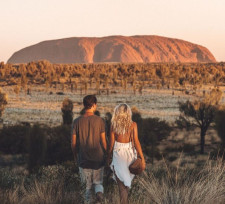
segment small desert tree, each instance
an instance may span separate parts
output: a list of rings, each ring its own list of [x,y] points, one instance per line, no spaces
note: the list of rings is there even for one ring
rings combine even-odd
[[[17,84],[14,88],[14,92],[15,92],[17,96],[17,98],[20,92],[20,86],[18,85]]]
[[[28,80],[27,79],[26,75],[24,73],[23,75],[22,73],[20,82],[21,86],[25,92],[26,94]]]
[[[8,99],[7,94],[3,93],[0,87],[0,118],[1,118],[6,105],[7,105],[8,101]]]
[[[205,136],[208,129],[210,125],[213,121],[218,107],[218,104],[222,96],[222,92],[218,89],[213,89],[210,94],[205,96],[202,100],[197,100],[192,102],[188,100],[189,101],[183,102],[179,102],[179,109],[181,113],[178,120],[176,121],[179,127],[185,127],[187,128],[195,126],[200,128],[200,143],[201,149],[200,151],[202,155],[204,152],[205,140]]]
[[[72,124],[73,116],[73,103],[69,98],[65,98],[62,104],[61,111],[62,111],[63,123],[65,125],[70,125]]]

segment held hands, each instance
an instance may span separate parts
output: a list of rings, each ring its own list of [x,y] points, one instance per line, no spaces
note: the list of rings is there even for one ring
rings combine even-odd
[[[112,155],[110,154],[107,155],[106,164],[108,168],[112,162]]]
[[[75,163],[77,163],[78,158],[77,160],[77,154],[75,153],[73,154]]]

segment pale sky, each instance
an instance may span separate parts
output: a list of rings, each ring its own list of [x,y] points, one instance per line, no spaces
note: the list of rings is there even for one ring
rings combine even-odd
[[[156,35],[181,39],[207,47],[215,57],[217,61],[225,61],[225,0],[0,0],[0,61],[6,62],[13,53],[25,47],[38,43],[42,41],[70,37],[99,37],[113,35],[123,35],[127,36],[136,35]]]

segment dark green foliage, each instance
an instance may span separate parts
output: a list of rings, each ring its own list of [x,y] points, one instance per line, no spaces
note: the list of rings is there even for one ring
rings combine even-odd
[[[186,143],[185,143],[181,145],[172,146],[171,148],[171,146],[167,146],[165,149],[165,152],[170,152],[168,153],[175,152],[182,152],[191,154],[195,154],[195,145],[190,144]],[[177,159],[177,156],[176,157]]]
[[[216,123],[215,127],[217,131],[219,137],[220,137],[222,144],[223,149],[225,149],[225,110],[224,108],[222,109],[217,111],[215,119],[215,125]]]
[[[142,138],[143,136],[143,142],[147,145],[154,143],[156,144],[160,141],[164,139],[170,134],[171,128],[167,122],[166,121],[162,121],[158,118],[145,118],[147,119],[143,119],[142,126],[143,124]]]
[[[108,111],[105,115],[105,119],[106,133],[106,139],[107,137],[109,141],[110,135],[110,130],[111,124],[112,114],[109,112]]]
[[[73,156],[71,148],[71,126],[65,125],[61,125],[63,126],[59,126],[51,128],[48,133],[47,150],[47,152],[46,163],[49,164],[61,163],[69,160],[73,160]]]
[[[8,167],[6,168],[1,167],[0,170],[0,189],[10,189],[16,186],[17,185],[22,182],[22,175],[16,175],[15,172],[13,172],[11,168]]]
[[[85,108],[84,108],[80,111],[80,115],[84,115],[85,113]]]
[[[158,118],[147,118],[142,120],[142,131],[139,135],[141,136],[139,137],[142,142],[143,150],[144,148],[145,153],[151,157],[153,164],[153,159],[154,157],[158,158],[160,157],[159,152],[157,148],[157,146],[159,143],[159,142],[168,137],[172,129],[166,121],[160,121],[160,119]]]
[[[65,125],[49,128],[51,127],[36,124],[32,127],[29,126],[29,124],[22,124],[24,125],[4,126],[0,133],[0,151],[7,154],[24,154],[29,153],[29,157],[28,161],[30,170],[45,164],[46,165],[60,163],[62,163],[69,160],[72,161],[73,157],[71,149],[71,126]]]
[[[40,182],[54,183],[59,181],[63,182],[64,190],[68,191],[81,190],[81,185],[79,176],[78,172],[78,168],[72,162],[68,162],[70,163],[59,165],[54,165],[43,167],[40,168],[35,175],[36,179]]]
[[[161,140],[165,139],[170,133],[172,129],[166,121],[162,121],[161,122],[159,118],[142,118],[140,113],[137,108],[133,107],[132,110],[132,120],[137,123],[138,129],[138,136],[142,146],[144,153],[151,157],[152,164],[154,158],[158,158],[157,159],[161,158],[161,156],[157,147]]]
[[[38,168],[45,163],[45,159],[47,147],[47,140],[45,128],[44,128],[37,124],[36,124],[30,129],[29,136],[29,153],[28,168],[30,173],[37,169]]]
[[[28,124],[18,124],[20,125],[8,126],[4,126],[2,130],[0,132],[0,151],[7,154],[23,154],[28,152],[28,147],[27,149],[28,143],[28,135],[30,127],[30,125]]]
[[[140,136],[140,134],[142,131],[142,119],[141,115],[139,111],[136,107],[133,107],[132,110],[132,120],[137,123],[138,128],[138,132],[139,134]],[[139,138],[142,143],[142,138],[139,136]]]
[[[62,110],[63,124],[66,125],[71,125],[73,120],[73,103],[70,99],[66,98],[65,98],[62,105],[61,112]]]
[[[95,115],[100,116],[100,113],[97,109],[94,113]]]

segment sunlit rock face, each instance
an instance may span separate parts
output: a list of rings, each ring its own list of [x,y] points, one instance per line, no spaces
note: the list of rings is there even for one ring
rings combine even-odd
[[[56,40],[44,41],[34,45],[21,49],[13,54],[8,61],[8,63],[26,63],[31,61],[46,60],[50,61],[52,63],[84,63],[107,62],[130,62],[128,63],[143,62],[145,63],[150,62],[216,62],[216,59],[208,49],[200,45],[195,44],[182,40],[164,37],[149,35],[151,36],[132,36],[128,37],[124,36],[112,36],[95,38],[91,37],[76,37]]]

